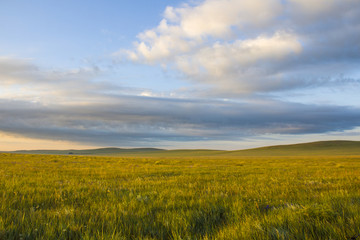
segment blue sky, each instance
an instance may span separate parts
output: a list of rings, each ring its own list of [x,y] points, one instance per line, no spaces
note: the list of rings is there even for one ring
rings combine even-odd
[[[4,0],[0,5],[0,150],[51,148],[81,148],[111,146],[124,147],[201,148],[237,149],[267,145],[321,140],[340,139],[359,140],[360,114],[360,70],[360,3],[356,0],[319,0],[315,2],[308,0],[236,0],[156,1],[36,1]]]

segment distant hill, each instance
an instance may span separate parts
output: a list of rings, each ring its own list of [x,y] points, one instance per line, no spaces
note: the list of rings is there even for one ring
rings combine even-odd
[[[233,155],[251,156],[252,155],[256,156],[260,155],[281,156],[286,156],[290,155],[292,156],[297,155],[301,156],[302,155],[360,155],[360,141],[348,141],[336,140],[334,141],[321,141],[315,142],[294,144],[288,145],[280,145],[264,147],[257,148],[244,150],[233,151],[229,151],[228,154]]]
[[[100,148],[98,149],[74,150],[73,149],[67,150],[22,150],[14,151],[14,153],[19,153],[40,154],[52,154],[59,155],[57,154],[65,155],[63,154],[69,155],[73,155],[71,154],[78,155],[113,155],[126,154],[147,153],[155,152],[160,151],[164,151],[163,149],[151,148],[133,148],[129,149],[119,148]]]
[[[24,150],[14,151],[14,153],[43,154],[79,155],[118,156],[138,156],[161,157],[204,156],[230,156],[234,157],[239,156],[295,156],[318,155],[360,155],[360,141],[320,141],[318,142],[302,143],[298,144],[284,145],[280,145],[233,151],[215,150],[204,150],[200,149],[194,150],[167,150],[155,148],[133,148],[129,149],[119,148],[105,148],[81,150]]]

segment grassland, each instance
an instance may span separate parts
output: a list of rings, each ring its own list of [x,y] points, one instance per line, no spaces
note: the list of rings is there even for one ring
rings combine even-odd
[[[30,154],[0,153],[0,239],[183,239],[350,239],[360,233],[360,154],[353,154],[358,152],[358,145],[352,142],[328,143],[279,147],[244,151],[180,151],[141,153],[119,156],[38,155]]]

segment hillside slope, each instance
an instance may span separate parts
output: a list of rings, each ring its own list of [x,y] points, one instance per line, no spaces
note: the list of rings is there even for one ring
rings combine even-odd
[[[279,156],[292,156],[296,155],[300,156],[305,155],[360,155],[360,141],[342,141],[339,140],[335,141],[321,141],[315,142],[294,144],[288,145],[280,145],[265,147],[243,150],[234,151],[230,151],[226,154],[234,155],[249,156],[253,155],[256,156],[262,155]]]

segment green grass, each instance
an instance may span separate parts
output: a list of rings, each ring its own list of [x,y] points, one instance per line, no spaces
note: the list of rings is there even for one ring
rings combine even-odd
[[[192,156],[189,151],[168,152],[169,156],[161,152],[138,156],[109,157],[66,155],[45,155],[0,153],[0,239],[155,239],[333,239],[348,239],[360,233],[360,155],[346,155],[341,146],[336,150],[339,155],[320,153],[319,147],[314,147],[312,155],[275,156],[270,154],[262,156],[254,150],[246,156],[241,156],[238,152],[204,151],[194,151]],[[305,149],[292,149],[292,154]],[[327,151],[335,151],[334,146]]]

